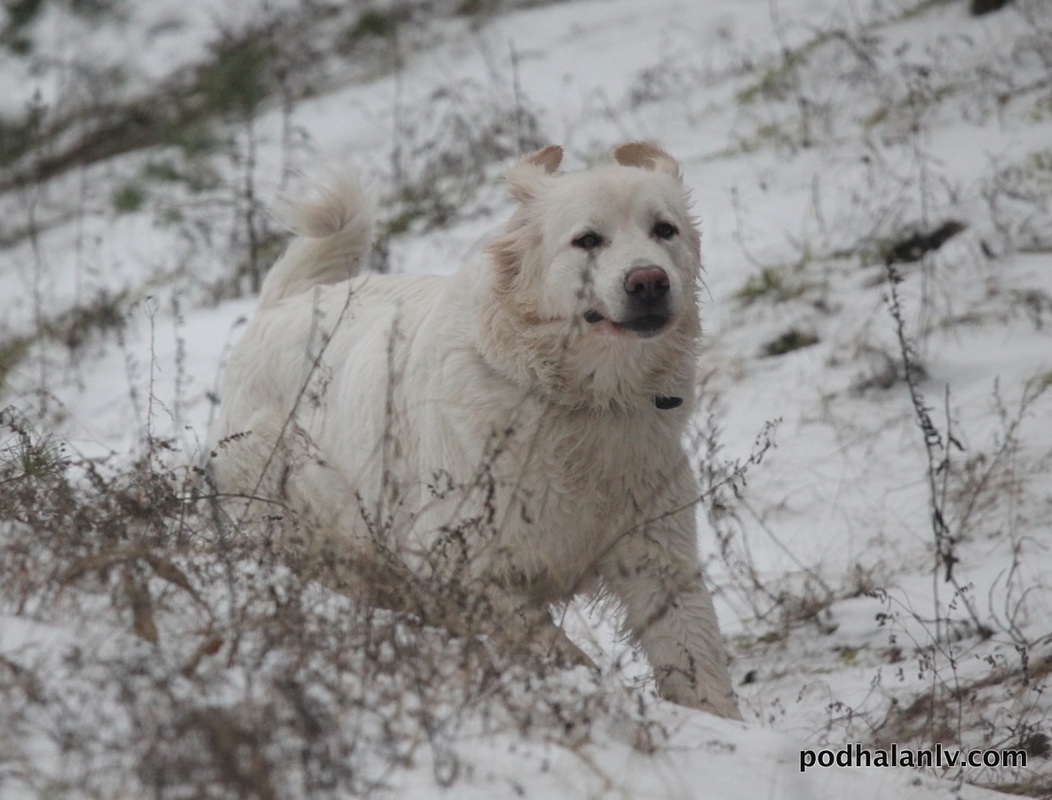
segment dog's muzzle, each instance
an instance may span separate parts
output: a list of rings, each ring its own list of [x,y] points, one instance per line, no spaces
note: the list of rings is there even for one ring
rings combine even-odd
[[[623,284],[626,297],[625,305],[626,313],[622,320],[610,320],[611,324],[616,328],[630,331],[644,337],[654,336],[665,328],[671,320],[670,296],[671,282],[665,270],[657,266],[635,267],[626,273]],[[606,319],[603,314],[594,309],[588,309],[583,316],[585,323],[596,324]]]
[[[667,272],[659,266],[643,266],[633,268],[626,273],[623,284],[627,299],[628,318],[619,322],[620,326],[643,336],[654,335],[664,328],[671,319],[670,300],[671,283]]]

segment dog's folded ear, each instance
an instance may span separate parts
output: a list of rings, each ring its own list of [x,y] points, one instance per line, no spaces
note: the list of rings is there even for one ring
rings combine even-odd
[[[545,181],[558,169],[563,157],[563,148],[557,145],[549,145],[524,156],[508,170],[507,177],[510,193],[518,202],[527,202],[537,196]]]
[[[557,145],[549,145],[532,152],[522,157],[520,162],[542,167],[548,173],[554,173],[558,168],[561,163],[563,156],[563,150],[561,146]]]
[[[638,141],[625,144],[616,148],[613,152],[614,160],[623,166],[636,167],[664,173],[682,181],[682,175],[680,167],[676,159],[662,149],[648,142]]]

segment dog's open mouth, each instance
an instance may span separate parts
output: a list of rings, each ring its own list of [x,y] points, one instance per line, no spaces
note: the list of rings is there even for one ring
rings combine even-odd
[[[671,317],[666,314],[650,313],[631,318],[621,322],[609,321],[614,329],[630,331],[644,337],[656,335],[669,323]],[[607,320],[605,316],[593,309],[585,312],[583,318],[588,324],[596,324]]]
[[[627,320],[623,322],[614,324],[621,328],[629,330],[641,335],[653,335],[660,331],[668,324],[670,317],[664,314],[646,314]]]

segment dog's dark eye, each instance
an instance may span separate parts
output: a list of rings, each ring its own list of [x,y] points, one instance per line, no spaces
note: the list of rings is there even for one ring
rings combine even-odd
[[[591,250],[596,248],[603,244],[603,237],[596,233],[589,231],[579,236],[572,240],[572,245],[579,248],[587,250]]]
[[[676,236],[679,232],[675,225],[664,221],[659,221],[653,226],[652,233],[655,237],[666,240],[670,239]]]

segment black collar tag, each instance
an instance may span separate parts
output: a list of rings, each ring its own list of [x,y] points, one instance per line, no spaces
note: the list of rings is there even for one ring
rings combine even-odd
[[[683,404],[683,397],[657,395],[654,398],[654,404],[658,410],[668,410],[676,408]]]

